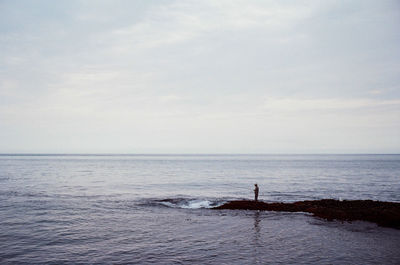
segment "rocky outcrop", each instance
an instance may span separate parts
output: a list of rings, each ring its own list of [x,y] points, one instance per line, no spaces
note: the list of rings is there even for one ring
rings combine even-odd
[[[291,203],[274,203],[258,202],[247,200],[230,201],[220,206],[213,208],[214,209],[250,210],[273,211],[298,212],[306,212],[311,213],[315,216],[329,220],[353,221],[357,220],[373,222],[381,226],[390,227],[400,229],[400,203],[375,201],[369,200],[347,200],[341,201],[330,199],[322,199],[324,200],[302,201]]]

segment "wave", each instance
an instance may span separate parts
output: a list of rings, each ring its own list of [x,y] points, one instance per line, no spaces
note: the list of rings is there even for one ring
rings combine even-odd
[[[216,200],[200,198],[166,198],[168,199],[151,200],[147,203],[146,204],[150,206],[162,206],[170,208],[192,209],[207,209],[215,207],[217,207],[223,204],[227,200]]]

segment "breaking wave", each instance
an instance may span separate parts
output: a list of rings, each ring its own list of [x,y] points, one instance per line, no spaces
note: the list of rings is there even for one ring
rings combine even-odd
[[[148,205],[155,206],[162,206],[170,208],[192,209],[207,209],[215,207],[222,205],[225,201],[226,200],[213,200],[207,199],[193,198],[187,199],[189,198],[170,198],[166,199],[156,200],[151,200]]]

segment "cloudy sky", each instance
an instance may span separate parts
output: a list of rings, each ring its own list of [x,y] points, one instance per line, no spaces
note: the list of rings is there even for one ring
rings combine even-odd
[[[128,1],[49,1],[0,0],[0,153],[275,153],[400,153],[400,2],[367,0],[329,1],[206,1]]]

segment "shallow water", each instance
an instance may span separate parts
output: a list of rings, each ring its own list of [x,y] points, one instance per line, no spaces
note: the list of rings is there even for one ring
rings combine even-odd
[[[155,155],[66,155],[29,156],[1,155],[0,163],[0,264],[84,263],[197,264],[263,264],[267,263],[328,264],[400,264],[400,230],[379,227],[374,224],[365,222],[346,223],[325,221],[303,213],[288,213],[216,210],[207,209],[230,199],[252,198],[253,184],[257,182],[260,187],[260,199],[267,201],[291,201],[326,198],[347,199],[368,199],[400,202],[400,155],[201,155],[197,156]]]

